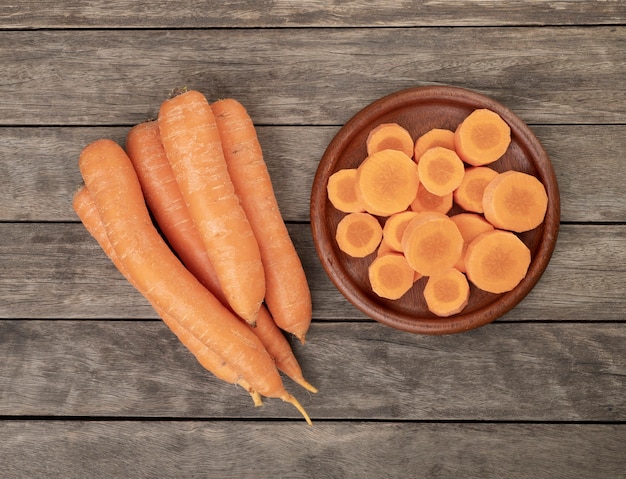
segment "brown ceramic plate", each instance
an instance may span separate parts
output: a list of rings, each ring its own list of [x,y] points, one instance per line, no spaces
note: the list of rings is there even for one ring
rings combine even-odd
[[[550,260],[556,241],[559,227],[560,209],[558,186],[551,163],[543,147],[524,122],[503,105],[479,93],[456,87],[434,86],[412,88],[391,94],[372,103],[359,112],[342,127],[327,148],[321,160],[313,182],[311,200],[311,224],[315,246],[324,269],[340,292],[356,307],[374,320],[403,331],[422,334],[442,334],[463,332],[494,321],[519,303],[536,284]],[[487,293],[471,285],[470,302],[461,313],[442,319],[429,312],[422,295],[426,278],[420,279],[407,294],[398,300],[388,300],[378,297],[370,288],[367,270],[376,253],[364,258],[351,258],[338,248],[334,238],[337,224],[345,214],[335,209],[327,198],[326,189],[328,178],[339,169],[357,167],[366,156],[365,140],[369,131],[380,123],[396,122],[403,126],[416,138],[433,128],[446,128],[452,130],[470,113],[477,108],[488,108],[498,113],[511,127],[511,145],[503,157],[489,166],[499,171],[513,169],[534,175],[545,185],[549,199],[548,210],[543,223],[533,230],[518,235],[531,250],[532,261],[526,276],[514,290],[501,294]],[[461,212],[456,205],[450,214]]]

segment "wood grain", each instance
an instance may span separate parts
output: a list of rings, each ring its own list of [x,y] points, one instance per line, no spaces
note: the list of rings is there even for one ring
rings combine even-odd
[[[281,29],[149,30],[69,30],[0,31],[0,125],[130,125],[155,115],[160,103],[173,88],[184,86],[200,90],[213,100],[231,95],[246,105],[256,124],[307,125],[341,125],[371,101],[400,89],[431,84],[461,86],[488,95],[517,113],[526,123],[626,123],[626,82],[626,27],[620,26],[546,28],[536,27],[487,28]],[[30,92],[26,98],[15,94],[17,90]]]
[[[231,27],[313,27],[322,26],[347,27],[404,26],[523,25],[612,24],[622,21],[626,15],[624,4],[618,0],[596,2],[537,0],[532,2],[489,0],[469,3],[458,0],[420,1],[389,0],[378,4],[361,0],[351,0],[338,3],[327,3],[311,0],[299,1],[296,9],[290,0],[277,0],[262,4],[256,1],[236,0],[213,2],[209,8],[200,0],[177,2],[170,0],[153,0],[148,8],[140,4],[119,0],[86,4],[78,0],[65,0],[61,9],[58,2],[23,0],[17,3],[1,4],[0,13],[3,28],[96,28],[119,27],[132,28]]]
[[[9,477],[62,477],[66,479],[126,477],[170,477],[235,479],[270,477],[347,479],[358,478],[396,479],[402,477],[485,479],[492,477],[550,479],[624,478],[626,467],[623,445],[626,440],[626,425],[571,424],[565,425],[535,424],[473,424],[370,422],[319,422],[311,428],[292,422],[198,421],[51,421],[6,421],[0,424],[0,433],[4,439],[0,444],[4,472]]]
[[[123,318],[128,319],[157,318],[152,308],[122,277],[80,224],[36,223],[0,223],[0,318]],[[538,284],[520,304],[501,319],[505,321],[623,321],[626,308],[626,270],[626,225],[562,225],[551,261]],[[344,299],[330,281],[323,270],[312,243],[309,224],[292,224],[289,230],[302,261],[312,290],[315,318],[321,320],[367,319]]]
[[[314,323],[307,337],[307,345],[291,343],[306,377],[321,391],[313,395],[285,379],[285,385],[306,408],[314,421],[330,419],[420,421],[532,421],[612,422],[626,419],[626,405],[623,400],[626,389],[626,331],[619,323],[492,324],[461,335],[422,336],[403,333],[375,323]],[[0,415],[35,416],[169,418],[287,418],[298,420],[299,414],[293,407],[278,400],[266,399],[264,407],[254,408],[248,394],[239,388],[216,380],[201,368],[163,323],[150,321],[72,321],[0,320],[0,354],[5,359],[0,366]]]
[[[0,205],[0,221],[78,221],[71,207],[71,199],[81,180],[77,165],[80,150],[90,142],[99,138],[111,138],[123,145],[125,137],[130,127],[0,127]],[[615,152],[626,151],[626,125],[532,125],[531,129],[547,151],[557,176],[561,199],[561,218],[563,222],[622,222],[626,217],[626,197],[623,193],[626,175],[621,156]],[[339,127],[295,126],[259,126],[258,133],[283,217],[288,221],[309,222],[309,203],[313,177],[323,153]]]

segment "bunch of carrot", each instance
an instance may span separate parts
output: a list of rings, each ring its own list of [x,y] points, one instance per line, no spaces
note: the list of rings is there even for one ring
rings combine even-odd
[[[96,140],[84,148],[78,161],[84,183],[74,196],[73,206],[81,221],[124,276],[151,304],[165,323],[206,369],[222,380],[239,385],[249,392],[256,406],[262,403],[262,396],[278,398],[293,404],[310,424],[310,418],[300,404],[284,387],[279,370],[310,392],[318,391],[304,379],[301,368],[284,333],[291,333],[304,343],[312,315],[311,296],[303,268],[279,211],[272,185],[253,123],[243,105],[233,99],[220,100],[210,104],[203,94],[194,90],[184,90],[161,103],[158,119],[138,124],[128,132],[125,148],[108,139]]]
[[[346,214],[337,225],[336,240],[339,248],[351,257],[364,258],[376,252],[367,269],[372,290],[381,297],[394,300],[404,296],[420,278],[427,277],[423,292],[428,309],[437,316],[449,316],[461,312],[469,302],[469,281],[482,290],[497,294],[512,290],[526,275],[531,259],[530,251],[516,234],[533,229],[541,224],[547,210],[548,198],[543,184],[535,177],[519,171],[499,172],[489,166],[504,155],[511,143],[510,126],[496,113],[487,109],[476,109],[453,130],[434,128],[415,139],[399,123],[383,123],[372,129],[366,139],[367,157],[355,168],[341,169],[330,176],[327,185],[328,198],[335,207]],[[448,215],[455,203],[461,210],[460,214]]]

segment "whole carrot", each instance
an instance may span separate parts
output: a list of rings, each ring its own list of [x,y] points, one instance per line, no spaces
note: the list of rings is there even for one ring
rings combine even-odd
[[[199,92],[191,90],[164,101],[161,105],[158,116],[158,124],[162,143],[180,189],[191,216],[204,243],[225,295],[234,312],[253,325],[265,295],[265,277],[258,244],[246,215],[239,202],[227,169],[214,116],[206,98]]]
[[[205,248],[188,212],[168,161],[159,136],[158,124],[154,121],[148,121],[135,126],[129,132],[126,139],[126,150],[136,170],[147,204],[162,232],[185,266],[198,278],[201,283],[226,306],[227,302]],[[258,313],[256,325],[252,330],[260,339],[267,350],[274,359],[278,368],[293,380],[311,392],[318,391],[304,379],[301,369],[289,343],[275,323],[267,309],[262,305]]]
[[[257,392],[268,397],[277,397],[294,405],[310,423],[308,416],[296,399],[286,391],[272,358],[255,335],[211,294],[178,260],[153,226],[137,176],[130,160],[124,150],[112,140],[102,139],[87,145],[80,154],[79,167],[87,188],[92,196],[116,255],[136,287],[156,309],[171,315],[189,332],[226,361]]]
[[[164,322],[183,344],[196,358],[203,367],[220,379],[231,384],[238,384],[250,393],[256,407],[262,405],[261,397],[257,392],[252,390],[249,384],[243,379],[220,357],[180,325],[176,319],[166,312],[157,310],[157,312]],[[73,208],[89,233],[99,244],[104,252],[131,284],[133,281],[118,258],[109,240],[95,204],[87,188],[83,186],[75,194],[73,200]]]
[[[265,273],[266,289],[265,301],[277,325],[284,330],[292,333],[303,342],[311,322],[312,308],[310,291],[302,265],[279,210],[272,184],[252,120],[241,103],[233,99],[224,99],[211,104],[216,119],[230,176],[253,230],[260,248]]]

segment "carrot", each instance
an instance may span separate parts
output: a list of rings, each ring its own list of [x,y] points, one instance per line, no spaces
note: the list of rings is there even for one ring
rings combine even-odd
[[[265,276],[258,243],[244,211],[241,206],[228,172],[214,115],[204,95],[194,90],[190,90],[164,101],[161,105],[158,116],[158,122],[161,141],[190,214],[205,245],[208,254],[230,305],[237,314],[253,325],[265,295]]]
[[[504,155],[511,141],[509,126],[498,114],[488,109],[477,109],[468,115],[460,124],[455,131],[455,149],[462,160],[471,165],[476,166],[485,165],[494,162]]]
[[[445,214],[451,210],[453,206],[453,192],[442,196],[436,195],[428,191],[420,182],[418,185],[417,194],[410,206],[411,210],[416,212],[431,211],[439,212]]]
[[[364,257],[374,252],[382,240],[382,227],[375,217],[367,213],[349,213],[341,219],[337,226],[336,233],[336,240],[339,247],[343,252],[353,257]]]
[[[403,127],[397,123],[382,123],[370,130],[366,139],[366,147],[368,155],[387,149],[391,149],[403,152],[406,155],[411,158],[413,155],[414,143],[411,134]]]
[[[435,212],[424,212],[417,215],[406,227],[402,241],[404,254],[413,269],[425,276],[432,276],[443,272],[453,267],[461,256],[463,245],[463,239],[456,225],[447,215]]]
[[[485,188],[489,182],[498,176],[498,172],[486,166],[478,166],[466,168],[463,179],[458,187],[453,193],[454,200],[460,207],[469,212],[482,213],[484,210],[482,201]]]
[[[312,314],[312,303],[310,291],[302,264],[282,218],[253,122],[242,104],[233,99],[224,99],[213,103],[211,107],[214,113],[230,177],[255,236],[258,244],[265,274],[265,302],[276,323],[280,328],[293,334],[303,343],[311,322]]]
[[[463,248],[461,256],[454,267],[459,270],[459,271],[465,273],[465,254],[467,250],[467,247],[478,235],[488,231],[491,231],[495,228],[482,216],[475,213],[460,213],[449,217],[457,226],[464,240]]]
[[[470,289],[468,281],[465,275],[457,270],[453,268],[428,278],[423,294],[429,310],[436,315],[442,317],[447,317],[461,312],[469,302]]]
[[[386,218],[383,228],[383,238],[388,245],[395,251],[402,251],[402,236],[407,225],[417,214],[415,211],[404,211],[402,212],[396,213]]]
[[[146,202],[154,217],[161,231],[187,268],[222,304],[229,306],[205,248],[186,207],[161,143],[157,124],[154,120],[134,126],[129,132],[126,139],[126,149],[134,167],[141,185]],[[303,378],[301,369],[286,339],[263,304],[257,316],[257,326],[251,329],[259,338],[275,361],[279,369],[296,382],[310,391],[316,390]]]
[[[408,292],[413,285],[414,281],[414,271],[409,265],[403,254],[397,253],[388,253],[376,257],[368,267],[368,277],[373,291],[379,296],[388,299],[394,300],[398,299]]]
[[[339,170],[331,175],[328,180],[327,187],[327,195],[332,205],[338,210],[347,213],[364,211],[363,207],[356,196],[356,168],[348,168]]]
[[[426,151],[421,157],[417,166],[420,183],[431,193],[439,196],[443,196],[453,192],[461,183],[464,175],[464,166],[462,161],[454,150],[441,147],[435,147]]]
[[[518,171],[510,170],[500,174],[488,184],[484,191],[483,200],[484,214],[487,220],[497,228],[519,232],[529,231],[540,225],[543,221],[547,210],[548,198],[544,185],[534,176]]]
[[[446,129],[433,128],[422,135],[415,141],[413,158],[417,164],[424,152],[431,148],[438,146],[453,150],[455,149],[454,132]]]
[[[466,273],[469,280],[477,287],[485,291],[493,293],[502,293],[514,289],[525,276],[531,261],[530,249],[511,231],[495,230],[481,234],[469,244],[465,258]]]
[[[273,360],[260,341],[243,322],[236,317],[189,272],[176,257],[161,237],[152,223],[137,176],[130,160],[122,148],[111,140],[104,139],[95,141],[84,148],[79,159],[79,167],[87,188],[92,196],[116,255],[135,286],[158,311],[164,311],[178,321],[182,327],[221,357],[261,395],[279,398],[294,405],[310,424],[310,419],[296,399],[286,391]]]
[[[304,378],[301,367],[297,360],[289,343],[275,322],[266,308],[262,307],[259,312],[255,328],[248,326],[261,341],[270,355],[272,356],[278,369],[284,373],[295,382],[310,392],[315,393],[319,391]]]
[[[380,216],[387,216],[407,209],[417,194],[418,178],[416,164],[405,154],[396,150],[386,149],[370,155],[358,166],[357,171],[356,189],[359,200],[367,212]]]
[[[384,235],[383,238],[380,243],[376,250],[376,255],[379,256],[388,253],[400,253],[401,251],[394,248],[390,245],[388,241],[385,240]]]
[[[164,322],[180,341],[196,358],[203,367],[220,379],[231,384],[238,384],[250,393],[256,407],[262,405],[261,395],[251,389],[250,385],[219,356],[184,328],[180,324],[175,318],[163,310],[156,310]],[[73,200],[73,208],[87,230],[99,244],[105,253],[131,284],[133,283],[133,278],[129,276],[115,252],[107,234],[94,202],[87,188],[83,186],[75,194]]]

